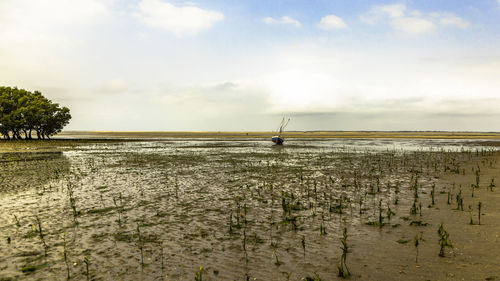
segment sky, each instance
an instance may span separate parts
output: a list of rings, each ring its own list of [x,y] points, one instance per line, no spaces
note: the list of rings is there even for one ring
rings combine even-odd
[[[86,0],[0,0],[0,85],[40,91],[53,101],[70,108],[73,117],[66,130],[165,131],[271,131],[277,128],[283,116],[291,117],[288,130],[434,130],[457,131],[500,131],[500,0],[413,0],[385,1],[350,0]]]

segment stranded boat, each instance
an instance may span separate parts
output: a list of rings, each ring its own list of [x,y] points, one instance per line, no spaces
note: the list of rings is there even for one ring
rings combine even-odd
[[[283,139],[281,136],[285,128],[290,120],[290,118],[289,117],[285,124],[285,118],[284,116],[281,122],[280,127],[278,131],[278,136],[273,136],[271,141],[277,145],[282,145],[284,141],[284,137]]]

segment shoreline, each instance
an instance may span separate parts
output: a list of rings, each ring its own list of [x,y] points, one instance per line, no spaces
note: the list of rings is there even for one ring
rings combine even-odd
[[[288,138],[295,139],[299,138],[304,139],[325,139],[350,138],[371,139],[386,138],[397,139],[401,138],[414,139],[496,139],[500,140],[500,132],[455,132],[433,131],[288,131],[282,134],[284,138]],[[246,139],[269,138],[277,134],[274,132],[240,132],[208,131],[204,132],[198,131],[175,131],[170,132],[166,131],[64,131],[53,137],[56,139],[141,139],[178,138],[198,138],[202,139],[219,138],[239,138]]]

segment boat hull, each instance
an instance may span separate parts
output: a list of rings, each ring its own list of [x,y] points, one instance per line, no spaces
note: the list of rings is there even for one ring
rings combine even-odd
[[[280,137],[276,136],[274,137],[272,137],[272,142],[278,145],[282,145],[284,141],[284,139]]]

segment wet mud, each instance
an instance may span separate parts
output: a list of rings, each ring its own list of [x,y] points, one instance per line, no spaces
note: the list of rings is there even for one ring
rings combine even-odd
[[[85,143],[55,151],[0,153],[0,280],[134,280],[192,280],[201,275],[204,280],[316,280],[340,280],[338,267],[342,258],[341,239],[346,228],[348,251],[344,271],[350,271],[350,280],[494,280],[500,278],[499,238],[500,200],[496,185],[500,164],[496,148],[458,140],[328,140],[314,141],[297,139],[280,148],[257,140],[217,140],[203,141],[181,140],[129,142]],[[453,247],[444,247],[441,258],[438,230],[440,223],[449,235],[447,242]],[[481,201],[481,216],[479,225],[479,205]]]

